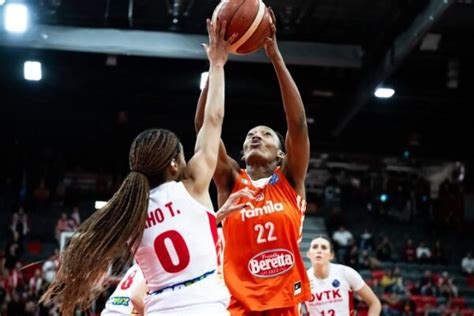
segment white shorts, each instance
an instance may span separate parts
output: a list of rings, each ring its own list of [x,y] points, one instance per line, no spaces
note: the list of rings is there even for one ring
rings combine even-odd
[[[227,310],[227,306],[221,303],[210,303],[206,304],[199,304],[191,306],[166,310],[151,312],[145,312],[145,315],[158,316],[164,315],[169,316],[181,316],[185,315],[186,316],[226,316],[230,315]]]
[[[230,315],[227,309],[230,299],[230,295],[221,276],[212,275],[187,287],[173,291],[169,291],[154,295],[148,295],[145,299],[145,315],[158,316],[158,315],[177,316],[226,316]]]

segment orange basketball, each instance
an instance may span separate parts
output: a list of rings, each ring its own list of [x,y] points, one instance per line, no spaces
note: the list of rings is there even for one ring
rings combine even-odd
[[[263,46],[267,37],[271,36],[271,15],[264,3],[260,0],[222,0],[215,9],[212,17],[212,21],[215,25],[218,17],[220,21],[227,21],[226,39],[230,37],[233,33],[238,33],[238,37],[230,47],[229,52],[236,54],[249,54],[254,52]]]

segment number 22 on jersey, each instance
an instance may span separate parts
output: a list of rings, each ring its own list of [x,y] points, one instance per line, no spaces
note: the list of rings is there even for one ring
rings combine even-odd
[[[277,237],[274,236],[274,224],[271,222],[267,222],[264,224],[255,224],[254,229],[257,233],[258,231],[257,242],[259,244],[269,242],[277,240]]]

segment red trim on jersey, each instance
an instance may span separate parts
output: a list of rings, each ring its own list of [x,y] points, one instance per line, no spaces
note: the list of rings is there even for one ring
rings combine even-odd
[[[354,309],[354,298],[353,291],[350,291],[348,292],[349,296],[349,315],[353,315]]]
[[[208,216],[210,227],[211,233],[214,241],[214,245],[217,245],[218,237],[216,219],[215,215],[208,212],[206,212]]]

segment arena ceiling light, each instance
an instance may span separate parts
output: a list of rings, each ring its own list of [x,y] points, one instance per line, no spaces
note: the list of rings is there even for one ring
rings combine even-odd
[[[42,78],[42,66],[40,62],[36,61],[26,61],[24,64],[24,78],[29,81],[40,81]]]
[[[391,98],[394,94],[395,93],[394,89],[389,88],[385,88],[382,87],[378,88],[377,88],[374,94],[377,98]]]
[[[102,208],[108,203],[105,201],[95,201],[95,208],[98,209]]]
[[[28,8],[25,4],[19,3],[7,3],[4,8],[4,26],[6,31],[14,33],[24,33],[28,28],[29,12]]]
[[[203,90],[207,81],[209,74],[209,72],[203,72],[202,74],[201,72],[200,86],[200,90]]]

